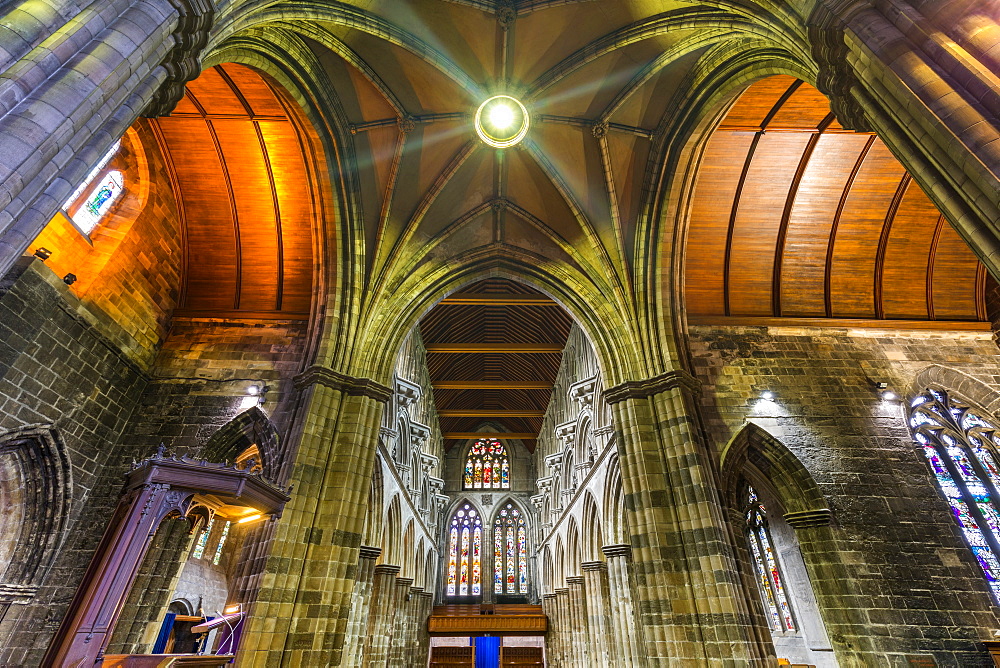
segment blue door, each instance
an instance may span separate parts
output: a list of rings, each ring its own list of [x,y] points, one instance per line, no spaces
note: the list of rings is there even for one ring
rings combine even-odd
[[[499,668],[500,652],[500,637],[474,637],[475,651],[475,668]]]

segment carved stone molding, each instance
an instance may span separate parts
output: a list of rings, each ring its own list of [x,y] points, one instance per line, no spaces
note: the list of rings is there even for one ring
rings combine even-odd
[[[545,495],[543,494],[539,494],[537,495],[531,496],[529,500],[532,504],[536,510],[536,512],[541,513],[544,505]]]
[[[545,457],[544,461],[546,465],[553,473],[557,473],[560,469],[564,453],[560,452]]]
[[[569,576],[565,578],[566,583],[572,585],[578,585],[576,584],[583,585],[584,583],[584,576]]]
[[[407,408],[418,400],[422,394],[422,388],[417,384],[413,383],[398,376],[394,376],[394,392],[396,403],[400,408]]]
[[[592,407],[594,402],[595,392],[597,385],[597,376],[575,383],[570,386],[568,393],[569,398],[581,404],[581,407]]]
[[[862,108],[851,91],[860,84],[851,64],[848,45],[845,38],[846,18],[858,12],[868,4],[855,0],[829,0],[817,6],[809,20],[808,32],[812,48],[812,54],[819,67],[816,87],[830,99],[831,108],[840,124],[845,128],[861,132],[872,132],[871,124]]]
[[[371,398],[383,403],[388,401],[392,395],[391,389],[371,379],[363,378],[358,378],[342,374],[326,367],[316,365],[311,367],[294,378],[294,386],[300,390],[314,384],[320,384],[350,396],[363,396]]]
[[[398,574],[401,570],[400,566],[393,565],[389,564],[380,564],[375,566],[374,571],[375,575],[389,575],[394,576]]]
[[[429,474],[439,465],[439,460],[436,456],[421,452],[420,455],[421,466],[425,474]]]
[[[604,394],[605,399],[609,404],[613,404],[630,399],[641,399],[651,397],[669,390],[680,388],[689,392],[693,395],[699,395],[701,387],[701,382],[689,373],[683,370],[672,370],[648,379],[637,381],[627,381],[606,390]]]
[[[419,448],[430,436],[430,428],[420,423],[410,421],[410,444],[412,447]]]
[[[538,478],[536,481],[536,485],[542,496],[550,491],[552,486],[553,480],[552,476],[545,476],[547,477]]]
[[[184,94],[186,83],[196,78],[202,72],[201,54],[208,42],[209,36],[214,20],[215,12],[212,0],[169,0],[170,4],[178,11],[179,17],[177,26],[172,36],[176,44],[162,64],[167,73],[166,80],[157,91],[143,112],[143,116],[150,118],[167,115],[171,113]]]
[[[359,550],[359,559],[365,559],[376,560],[381,554],[382,550],[380,547],[366,546],[362,545]]]
[[[783,515],[784,520],[795,529],[830,525],[832,521],[832,511],[826,507],[822,509],[794,512]]]
[[[554,432],[557,438],[568,446],[572,445],[575,438],[576,424],[575,419],[573,422],[569,422],[556,426]]]

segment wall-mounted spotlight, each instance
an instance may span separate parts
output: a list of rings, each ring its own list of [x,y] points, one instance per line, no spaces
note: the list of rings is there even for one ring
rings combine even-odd
[[[885,401],[894,401],[899,397],[892,390],[888,389],[888,382],[875,382],[874,384],[881,398]]]
[[[48,259],[52,255],[52,251],[48,249],[43,247],[39,247],[34,251],[33,255],[44,261]]]
[[[67,285],[71,285],[78,280],[76,275],[72,273],[68,273],[62,278],[63,282]]]
[[[760,396],[765,401],[773,401],[775,394],[771,391],[763,391]]]
[[[252,384],[247,387],[246,394],[241,401],[240,406],[242,410],[260,406],[264,404],[267,392],[269,388],[266,384]]]

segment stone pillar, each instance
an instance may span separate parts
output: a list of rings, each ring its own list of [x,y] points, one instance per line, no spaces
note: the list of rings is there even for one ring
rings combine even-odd
[[[419,601],[418,614],[416,622],[416,634],[417,639],[413,665],[419,668],[427,665],[429,658],[430,636],[428,632],[428,620],[433,608],[434,596],[431,592],[421,591],[419,595]]]
[[[411,647],[404,647],[408,634],[411,619],[410,592],[413,582],[413,578],[397,577],[395,581],[392,602],[391,618],[388,626],[390,637],[389,643],[388,666],[404,666],[404,650],[411,650]]]
[[[697,430],[694,397],[699,382],[684,371],[672,371],[644,381],[625,383],[605,391],[605,398],[612,406],[618,437],[623,486],[634,546],[635,610],[639,612],[649,664],[676,663],[691,667],[723,664],[762,665],[764,661],[750,635],[749,617],[742,591],[730,575],[737,568],[718,490],[717,473]]]
[[[348,665],[360,665],[362,651],[364,643],[364,633],[367,629],[368,621],[371,605],[375,563],[381,552],[381,548],[366,546],[361,546],[359,553],[358,569],[351,604],[351,609],[344,651],[344,656],[347,661]]]
[[[557,615],[557,649],[556,666],[575,666],[572,646],[573,642],[568,588],[555,588]]]
[[[557,634],[556,624],[557,614],[556,608],[557,604],[556,599],[556,594],[542,594],[541,600],[543,611],[547,618],[548,629],[545,639],[545,646],[544,648],[546,665],[553,666],[558,665],[557,660],[556,642]]]
[[[615,665],[612,652],[610,651],[612,639],[609,612],[610,599],[607,563],[600,561],[592,561],[581,564],[583,573],[588,622],[590,647],[590,655],[594,666],[609,668]]]
[[[573,654],[579,667],[596,665],[591,663],[589,638],[591,631],[588,625],[587,603],[584,588],[584,578],[580,576],[572,576],[566,578],[569,591],[571,618],[571,626],[573,634]]]
[[[183,84],[201,71],[198,55],[207,42],[215,12],[211,0],[107,0],[80,4],[82,11],[71,11],[65,3],[5,3],[0,19],[18,39],[5,38],[0,54],[0,273],[4,275],[102,156],[144,110],[153,114],[167,114],[183,93]]]
[[[400,568],[394,565],[381,564],[374,567],[374,576],[372,600],[363,659],[361,665],[371,668],[382,668],[386,666],[390,646],[395,588],[395,584]]]
[[[259,596],[242,639],[241,656],[245,665],[341,665],[347,627],[383,406],[391,395],[390,389],[370,380],[346,376],[322,367],[313,367],[296,378],[296,388],[302,392],[300,415],[290,441],[297,444],[289,482],[295,489],[275,532]]]
[[[631,552],[631,546],[626,544],[605,546],[602,548],[607,558],[607,570],[611,618],[614,661],[619,668],[637,668],[644,665],[645,648],[634,607],[629,563]]]

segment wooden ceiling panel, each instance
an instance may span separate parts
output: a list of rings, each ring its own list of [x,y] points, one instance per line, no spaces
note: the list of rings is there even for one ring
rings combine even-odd
[[[762,135],[756,143],[738,199],[733,202],[735,214],[730,235],[731,245],[728,269],[724,268],[724,278],[728,279],[729,314],[767,316],[772,310],[773,258],[785,203],[790,186],[795,176],[799,161],[785,158],[802,154],[810,137],[803,133],[774,133]]]
[[[302,318],[307,315],[311,301],[313,264],[312,239],[316,206],[305,163],[304,142],[286,104],[261,74],[240,65],[229,64],[210,68],[188,85],[185,99],[172,116],[154,120],[178,192],[187,256],[183,301],[178,313],[238,317],[243,313],[269,313],[279,317]]]
[[[882,229],[904,174],[902,168],[881,141],[876,141],[867,154],[847,197],[839,222],[834,248],[832,280],[837,287],[831,298],[833,317],[876,318],[873,280]]]
[[[823,96],[809,85],[786,76],[775,76],[755,83],[736,101],[706,146],[691,206],[685,261],[686,304],[690,322],[720,322],[719,318],[834,318],[892,320],[985,321],[983,297],[985,275],[982,266],[882,142],[871,134],[846,132],[836,123]]]
[[[696,196],[692,204],[686,253],[686,262],[689,269],[686,279],[687,307],[690,313],[709,314],[724,313],[724,268],[730,218],[746,156],[754,137],[753,133],[745,132],[717,133],[709,141],[698,174],[697,194],[710,192],[712,196]]]
[[[446,299],[430,310],[420,322],[421,337],[427,350],[427,363],[433,386],[436,406],[439,411],[483,411],[480,416],[454,416],[447,413],[438,414],[442,432],[508,431],[514,433],[539,433],[543,417],[517,416],[517,412],[539,413],[547,407],[563,353],[434,352],[436,348],[448,348],[442,344],[478,344],[483,346],[550,345],[561,351],[565,346],[571,326],[571,318],[555,303],[529,287],[504,279],[486,279],[463,290],[462,298],[451,302]],[[481,386],[458,389],[439,388],[438,383],[474,382]],[[532,383],[535,389],[507,388],[505,383]],[[482,295],[482,303],[474,303],[473,295]],[[448,440],[445,447],[451,447],[458,441]],[[534,440],[525,442],[533,450]],[[494,303],[491,296],[500,298]]]
[[[782,257],[780,288],[781,292],[780,315],[791,317],[823,317],[827,314],[824,296],[830,234],[841,198],[854,166],[869,139],[867,135],[821,135],[805,168],[789,216]]]

